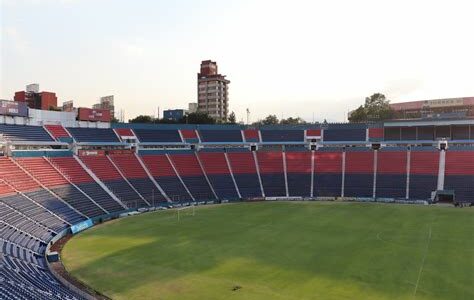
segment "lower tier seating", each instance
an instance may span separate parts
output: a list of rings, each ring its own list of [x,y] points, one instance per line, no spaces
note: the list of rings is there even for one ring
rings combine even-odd
[[[99,184],[94,182],[90,183],[85,183],[77,185],[81,190],[94,199],[95,202],[99,204],[99,205],[110,213],[120,211],[124,209],[121,205],[110,196]]]
[[[108,213],[102,209],[72,185],[66,185],[60,187],[52,188],[51,191],[83,214],[90,218],[96,217]]]
[[[87,218],[81,215],[76,211],[66,204],[59,200],[46,190],[42,189],[36,191],[25,193],[26,196],[39,204],[45,208],[53,212],[64,220],[71,224],[79,223]]]

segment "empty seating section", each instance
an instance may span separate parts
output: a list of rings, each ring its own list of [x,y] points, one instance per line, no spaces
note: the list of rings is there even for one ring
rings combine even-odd
[[[80,297],[59,283],[48,271],[43,258],[35,258],[36,264],[29,263],[24,260],[15,258],[9,255],[0,253],[1,264],[0,273],[0,279],[5,283],[0,290],[0,299],[36,299],[40,300],[59,299],[66,299],[70,300],[81,299]]]
[[[49,241],[54,235],[53,231],[44,226],[40,224],[35,222],[23,214],[4,204],[5,203],[0,203],[0,210],[1,222],[7,224],[15,229],[20,232],[25,233],[31,236],[40,241],[45,242]]]
[[[262,139],[262,142],[304,142],[304,130],[260,130],[261,135]]]
[[[66,177],[80,189],[84,192],[103,208],[110,213],[120,211],[125,209],[116,201],[98,184],[95,181],[82,167],[73,157],[62,157],[60,158],[49,158],[50,162]]]
[[[345,141],[365,141],[366,139],[366,129],[364,128],[330,128],[324,130],[324,135],[323,139],[325,142],[329,142],[334,141],[334,142]]]
[[[138,160],[133,154],[126,154],[122,155],[114,155],[110,156],[110,157],[121,171],[127,179],[142,196],[151,204],[158,204],[158,202],[166,202],[166,200],[157,187],[150,179]]]
[[[114,143],[119,141],[118,137],[112,129],[108,129],[86,128],[67,128],[68,131],[73,137],[76,141],[81,143],[86,142]]]
[[[181,143],[182,141],[180,136],[178,130],[174,129],[175,130],[165,130],[145,129],[133,129],[140,142],[149,143]]]
[[[376,194],[376,197],[383,198],[406,198],[407,169],[407,149],[391,150],[387,150],[383,149],[378,151],[377,156]]]
[[[61,173],[73,183],[77,185],[79,184],[86,183],[94,182],[94,180],[82,167],[76,160],[75,158],[71,157],[62,157],[58,158],[49,158],[49,160],[53,166],[60,170]]]
[[[65,185],[69,185],[69,182],[44,158],[40,157],[35,157],[33,158],[19,158],[15,159],[18,164],[39,181],[43,185],[47,187],[52,187]]]
[[[45,158],[21,158],[16,160],[19,164],[33,176],[39,180],[44,186],[48,187],[51,191],[83,214],[92,218],[106,213],[103,209],[98,206],[90,199],[82,193],[75,187],[68,182],[62,174],[57,171]]]
[[[474,149],[468,150],[455,150],[449,149],[446,153],[445,183],[444,188],[446,190],[454,190],[455,192],[456,201],[467,202],[474,202]]]
[[[257,158],[265,196],[270,197],[282,197],[286,196],[286,186],[285,182],[283,160],[283,156],[281,151],[257,151]]]
[[[374,169],[374,153],[372,150],[365,148],[351,148],[346,151],[345,166],[344,197],[350,197],[373,198]]]
[[[239,198],[226,161],[225,153],[221,152],[202,152],[198,154],[198,155],[209,180],[213,188],[217,195],[221,199],[226,199],[230,200]]]
[[[126,138],[127,137],[135,137],[135,135],[131,128],[117,128],[115,129],[114,129],[118,136]]]
[[[42,189],[33,192],[29,192],[25,193],[25,196],[30,199],[37,203],[46,209],[52,212],[64,220],[71,224],[74,224],[82,221],[86,219],[85,217],[80,214],[70,206],[63,202],[59,199],[46,190]]]
[[[187,201],[191,200],[191,196],[188,193],[176,174],[173,168],[166,155],[162,154],[157,155],[145,155],[141,156],[142,160],[151,174],[170,199],[177,202],[182,201]]]
[[[28,216],[37,222],[57,232],[59,232],[67,227],[68,223],[61,219],[50,211],[44,208],[38,204],[19,194],[6,197],[0,198],[0,202],[2,202],[12,208]]]
[[[342,181],[342,150],[324,150],[322,151],[316,151],[314,155],[314,163],[315,167],[314,174],[314,186],[313,197],[341,197]]]
[[[80,158],[87,166],[118,198],[128,206],[136,206],[140,207],[147,206],[149,205],[144,201],[141,198],[133,188],[128,184],[117,170],[114,165],[110,162],[107,156],[83,156]]]
[[[6,196],[9,195],[14,194],[16,193],[14,189],[9,185],[2,181],[3,180],[0,176],[0,197]]]
[[[196,132],[196,130],[192,129],[181,129],[180,131],[181,135],[185,141],[191,143],[195,143],[199,142],[199,138]]]
[[[285,154],[287,170],[287,177],[289,196],[294,196],[309,197],[311,196],[312,174],[311,175],[312,169],[311,167],[312,163],[312,152],[305,151],[307,152],[286,152]]]
[[[0,132],[4,137],[5,139],[13,141],[20,141],[49,142],[53,141],[50,135],[45,131],[43,127],[37,126],[28,126],[12,125],[0,124]]]
[[[245,141],[248,142],[258,142],[260,141],[259,132],[257,129],[246,129],[242,132],[244,132]]]
[[[242,138],[242,134],[240,130],[206,130],[200,129],[199,131],[202,143],[203,142],[243,142]]]
[[[41,188],[39,184],[35,181],[27,174],[16,165],[13,161],[8,158],[4,157],[0,157],[0,178],[12,186],[17,190],[23,192],[36,190]]]
[[[58,140],[61,138],[70,138],[70,136],[69,134],[62,125],[45,125],[46,130],[57,140]]]
[[[320,137],[321,135],[321,129],[307,129],[306,132],[306,136],[309,137]]]
[[[410,154],[410,168],[409,191],[409,198],[425,200],[431,198],[431,193],[437,190],[437,183],[439,164],[439,151],[435,149],[419,149],[413,148]]]
[[[382,128],[369,128],[368,131],[369,140],[372,141],[383,141],[384,135],[384,129]]]
[[[170,154],[169,156],[177,171],[179,175],[195,199],[208,200],[215,199],[215,197],[205,178],[201,168],[197,159],[194,152],[193,153],[177,154]]]
[[[257,172],[256,167],[255,161],[252,152],[231,152],[227,153],[228,158],[231,166],[232,172],[240,193],[243,198],[255,198],[262,197],[262,193]]]

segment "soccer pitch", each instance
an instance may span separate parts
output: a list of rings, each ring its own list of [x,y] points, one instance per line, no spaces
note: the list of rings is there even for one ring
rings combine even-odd
[[[81,233],[67,243],[62,253],[63,263],[71,274],[95,289],[115,299],[336,299],[474,299],[474,210],[448,207],[383,204],[309,202],[261,202],[197,207],[194,216],[182,214],[178,223],[176,211],[160,211],[109,222]]]

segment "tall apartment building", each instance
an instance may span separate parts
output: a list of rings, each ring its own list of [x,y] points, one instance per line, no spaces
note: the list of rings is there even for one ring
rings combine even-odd
[[[201,61],[200,73],[197,74],[198,82],[198,112],[203,112],[218,120],[226,120],[228,116],[229,105],[228,88],[230,81],[225,78],[226,76],[218,73],[218,68],[217,63],[210,60]]]

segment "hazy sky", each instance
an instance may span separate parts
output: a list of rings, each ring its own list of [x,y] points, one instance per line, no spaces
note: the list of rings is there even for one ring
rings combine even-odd
[[[0,98],[12,100],[14,91],[21,90],[29,83],[39,83],[42,90],[57,92],[60,102],[73,99],[76,106],[91,106],[102,95],[115,94],[116,107],[125,109],[127,119],[140,114],[151,114],[159,108],[186,108],[188,102],[196,102],[196,76],[201,60],[212,59],[218,62],[220,72],[230,79],[230,110],[235,112],[239,120],[245,118],[245,108],[251,109],[251,122],[271,113],[279,117],[300,116],[311,121],[314,112],[315,120],[343,121],[348,110],[360,105],[365,97],[375,92],[383,92],[393,101],[403,101],[465,96],[474,96],[474,44],[473,1],[364,1],[323,1],[193,0],[1,0],[1,59]]]

